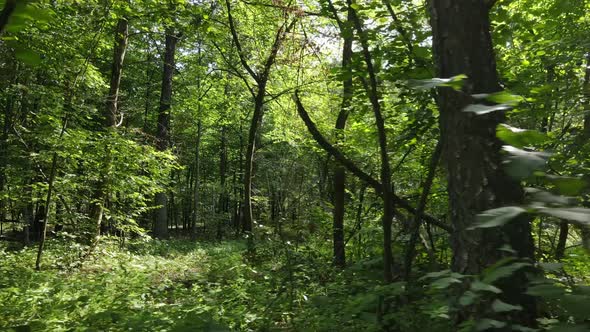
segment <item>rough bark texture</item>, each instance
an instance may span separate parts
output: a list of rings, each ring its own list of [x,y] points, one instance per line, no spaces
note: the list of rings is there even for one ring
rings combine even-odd
[[[496,92],[500,90],[491,40],[489,18],[489,2],[481,0],[432,0],[430,4],[433,35],[434,56],[438,77],[450,77],[465,73],[469,77],[461,92],[448,88],[440,88],[438,98],[441,138],[446,144],[442,155],[447,172],[450,209],[450,219],[454,225],[450,243],[453,251],[452,270],[467,274],[479,274],[484,268],[496,262],[506,254],[497,249],[507,244],[522,258],[533,259],[534,246],[531,235],[530,220],[525,216],[513,221],[502,227],[469,231],[468,227],[472,225],[477,214],[488,209],[523,203],[523,191],[520,185],[503,171],[500,151],[502,144],[496,137],[496,126],[505,119],[500,112],[480,116],[462,111],[466,106],[473,103],[471,94]],[[506,278],[502,286],[504,300],[513,304],[520,304],[525,309],[518,315],[511,318],[525,325],[532,325],[535,314],[534,302],[528,297],[522,295],[525,281],[521,272]],[[459,317],[460,321],[468,317]]]
[[[172,97],[172,83],[175,67],[175,59],[176,45],[178,39],[174,32],[168,29],[166,33],[165,50],[162,83],[157,128],[157,150],[164,151],[168,148],[169,136],[170,110]],[[155,217],[154,236],[165,239],[168,235],[168,213],[167,208],[168,200],[166,192],[159,192],[155,198],[155,204],[161,207],[157,209]]]

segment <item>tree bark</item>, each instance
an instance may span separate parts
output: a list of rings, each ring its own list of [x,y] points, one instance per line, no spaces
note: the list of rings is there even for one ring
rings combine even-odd
[[[511,246],[516,256],[533,261],[534,245],[531,234],[530,219],[526,214],[501,227],[475,230],[466,230],[474,223],[476,215],[486,210],[508,205],[517,205],[523,202],[524,193],[520,184],[504,172],[500,151],[502,143],[496,136],[496,127],[506,117],[500,112],[477,116],[463,111],[465,107],[473,103],[472,94],[500,92],[490,31],[489,2],[482,0],[430,0],[434,55],[438,77],[446,78],[465,73],[469,77],[461,92],[448,88],[440,88],[437,102],[440,110],[440,122],[441,138],[445,143],[443,158],[447,173],[450,210],[450,219],[453,223],[453,231],[451,235],[452,259],[452,270],[464,274],[479,274],[487,267],[501,259],[506,253],[498,249],[505,245]],[[517,315],[511,315],[510,320],[526,326],[534,326],[536,313],[535,302],[531,297],[524,295],[526,280],[524,273],[515,273],[502,280],[503,301],[522,306],[523,310]],[[471,318],[482,318],[475,314],[462,311],[457,318],[458,322]]]
[[[170,112],[172,96],[172,84],[175,67],[175,55],[178,38],[173,31],[169,27],[166,31],[165,49],[163,69],[163,74],[157,126],[157,150],[164,151],[168,149],[169,137]],[[155,204],[159,206],[156,211],[154,230],[154,235],[159,238],[164,238],[168,237],[168,213],[167,209],[168,199],[166,192],[158,192],[155,198]]]

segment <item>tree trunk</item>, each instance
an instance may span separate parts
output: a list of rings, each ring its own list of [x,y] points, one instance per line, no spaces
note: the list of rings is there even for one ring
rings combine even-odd
[[[170,112],[172,96],[172,83],[175,67],[175,55],[178,38],[171,29],[167,29],[166,33],[165,50],[163,70],[163,75],[157,127],[157,150],[164,151],[168,149],[169,137]],[[166,192],[158,192],[155,198],[155,204],[159,206],[156,212],[154,231],[154,235],[159,238],[164,238],[168,237],[168,220],[167,205],[168,201]]]
[[[350,5],[350,0],[348,0],[347,21],[343,23],[340,23],[341,35],[343,39],[342,60],[341,68],[343,77],[342,88],[343,93],[340,111],[335,125],[336,133],[336,144],[341,143],[345,140],[343,133],[350,110],[352,102],[353,92],[352,68],[351,67],[353,51],[352,52],[353,32],[351,28],[353,17],[352,7]],[[345,206],[346,168],[337,162],[333,170],[334,173],[333,178],[333,264],[338,267],[344,267],[346,262],[344,228]],[[331,5],[334,17],[339,20],[336,9]]]
[[[350,4],[350,9],[355,28],[358,33],[364,58],[369,76],[369,82],[364,82],[365,88],[369,97],[374,115],[377,130],[381,164],[380,169],[381,187],[383,202],[383,208],[382,225],[384,234],[383,241],[383,248],[384,280],[387,284],[393,281],[393,266],[394,262],[392,248],[392,222],[395,214],[394,193],[393,187],[391,181],[391,169],[389,163],[387,138],[386,133],[385,124],[380,102],[381,98],[380,94],[375,70],[373,66],[372,56],[368,44],[368,37],[365,31],[363,31],[363,25],[361,20]]]
[[[461,92],[448,88],[440,88],[437,102],[439,106],[441,138],[445,144],[443,152],[444,165],[447,171],[450,212],[450,219],[453,223],[451,245],[453,253],[452,270],[464,274],[477,274],[506,255],[500,248],[505,245],[511,246],[518,257],[533,261],[534,246],[531,234],[530,219],[525,215],[501,227],[468,231],[478,213],[501,206],[521,204],[524,196],[522,186],[504,172],[500,150],[503,143],[496,138],[496,126],[504,120],[504,114],[500,112],[477,116],[463,111],[465,107],[473,103],[472,94],[500,92],[490,31],[489,2],[482,0],[431,0],[430,4],[434,54],[438,77],[446,78],[465,73],[469,77]],[[503,300],[515,305],[521,305],[524,309],[517,315],[510,315],[512,321],[529,326],[535,324],[536,309],[534,300],[523,294],[526,286],[525,273],[515,273],[502,280]],[[470,318],[480,318],[476,312],[474,317],[468,317],[473,313],[459,312],[458,322]]]
[[[195,169],[194,174],[193,199],[194,203],[192,216],[191,223],[191,235],[193,239],[196,237],[196,226],[198,219],[198,210],[200,202],[199,192],[200,188],[199,184],[200,178],[200,148],[202,131],[202,127],[201,120],[198,120],[197,127],[197,135],[195,145]]]
[[[128,36],[128,22],[125,18],[119,19],[115,33],[115,43],[113,53],[113,60],[111,72],[110,85],[102,120],[104,129],[114,129],[116,125],[117,114],[120,83],[122,75],[123,63],[127,46]],[[95,192],[90,214],[91,218],[95,223],[95,233],[92,242],[91,250],[96,244],[100,236],[100,232],[106,200],[108,193],[108,181],[111,165],[111,158],[108,146],[105,146],[105,152],[106,156],[101,171],[100,179]]]
[[[10,17],[16,8],[17,0],[9,0],[5,1],[3,9],[0,13],[0,35],[2,34],[8,22]]]
[[[226,184],[227,171],[228,167],[227,146],[227,126],[223,125],[220,131],[220,147],[219,156],[220,164],[219,162],[220,182],[220,188],[221,192],[219,196],[217,213],[227,213],[229,210],[229,205],[228,194]]]
[[[266,80],[259,83],[257,93],[255,99],[255,103],[254,112],[251,120],[248,138],[246,153],[244,179],[244,197],[242,219],[242,232],[247,233],[251,233],[253,228],[252,201],[252,180],[254,164],[255,143],[262,120],[263,115],[264,99],[266,92]]]

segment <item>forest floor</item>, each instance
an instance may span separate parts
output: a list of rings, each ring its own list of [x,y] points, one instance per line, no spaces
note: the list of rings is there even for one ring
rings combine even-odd
[[[36,247],[15,248],[5,241],[0,243],[0,330],[25,331],[244,331],[330,331],[337,325],[344,326],[344,330],[355,331],[361,327],[374,326],[377,331],[376,318],[362,311],[372,311],[378,296],[369,290],[383,290],[376,280],[380,277],[379,269],[375,271],[374,276],[360,275],[358,271],[367,271],[367,264],[357,269],[353,267],[346,273],[339,273],[332,269],[324,257],[304,248],[294,249],[277,242],[256,248],[256,259],[248,258],[245,241],[197,242],[186,240],[161,241],[148,239],[138,239],[122,244],[114,238],[103,238],[92,256],[81,260],[87,248],[66,238],[51,239],[47,244],[41,271],[34,271]]]

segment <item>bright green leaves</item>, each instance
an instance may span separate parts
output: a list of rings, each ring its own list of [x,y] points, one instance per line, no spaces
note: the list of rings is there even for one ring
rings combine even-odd
[[[32,25],[38,28],[45,29],[49,28],[51,22],[55,15],[52,9],[34,1],[21,1],[19,0],[15,10],[10,18],[5,32],[18,32]]]

